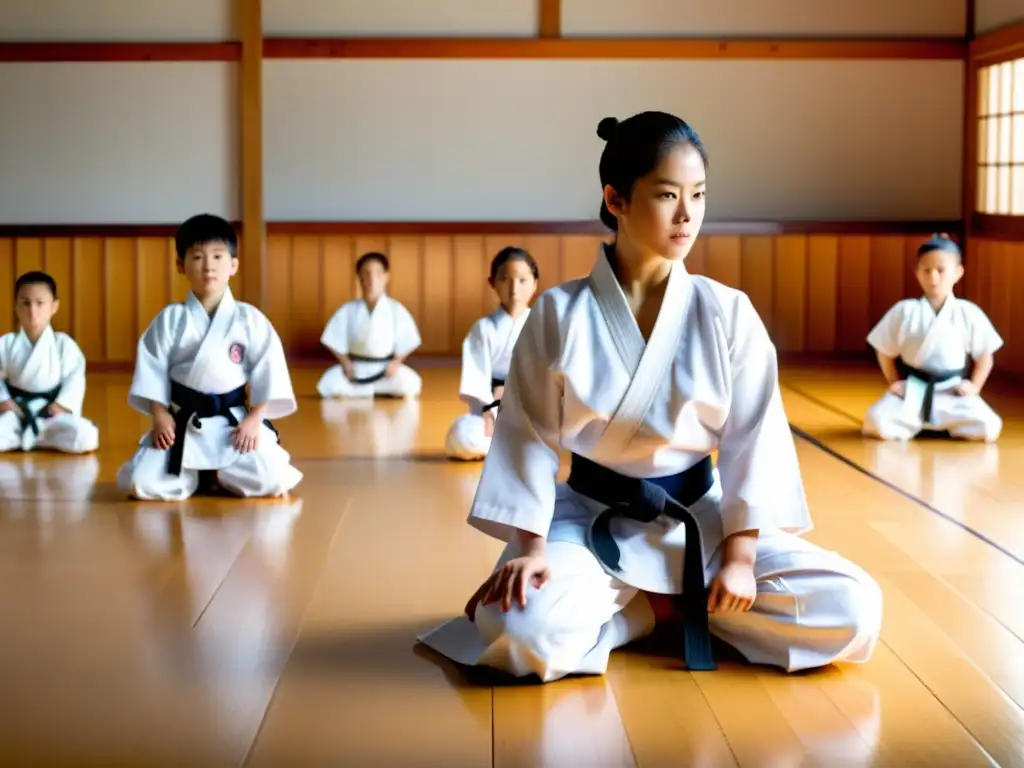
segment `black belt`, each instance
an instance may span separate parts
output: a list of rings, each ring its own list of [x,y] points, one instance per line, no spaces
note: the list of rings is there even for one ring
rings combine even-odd
[[[491,381],[492,392],[499,387],[504,387],[505,383],[505,379],[492,378]],[[501,401],[500,399],[496,399],[483,408],[483,413],[500,406]]]
[[[702,544],[697,521],[686,508],[704,496],[714,484],[713,465],[709,455],[692,467],[676,475],[644,479],[628,477],[573,453],[568,485],[576,492],[610,506],[593,521],[591,532],[591,544],[600,560],[613,570],[619,570],[619,549],[610,532],[611,519],[623,517],[647,523],[664,514],[683,523],[686,537],[684,554],[682,606],[685,661],[689,669],[701,671],[718,669],[712,655],[707,608],[708,590],[705,584]]]
[[[28,405],[31,401],[41,399],[46,402],[41,412],[56,402],[62,388],[61,384],[46,392],[30,392],[6,383],[6,387],[12,401],[17,405],[21,412],[20,420],[22,429],[30,429],[37,435],[41,434],[37,419],[37,415],[30,410]]]
[[[231,409],[235,407],[248,408],[245,385],[226,393],[209,394],[196,391],[172,380],[171,385],[171,402],[179,408],[172,414],[175,422],[175,438],[169,452],[168,463],[168,473],[177,476],[181,474],[186,433],[190,423],[197,429],[201,429],[200,419],[216,416],[224,416],[232,426],[236,427],[240,424]],[[264,424],[279,437],[276,428],[267,420],[263,420]]]
[[[394,359],[394,354],[381,357],[373,357],[361,355],[349,354],[349,359],[354,362],[371,362],[388,363]],[[386,369],[378,373],[367,377],[349,379],[352,384],[367,384],[374,383],[383,379],[386,377]]]
[[[901,358],[897,358],[895,362],[898,374],[902,380],[913,378],[918,380],[926,385],[920,413],[921,420],[926,423],[931,421],[932,409],[935,386],[940,383],[959,377],[964,377],[967,373],[967,365],[960,369],[930,372],[915,368],[909,365]]]

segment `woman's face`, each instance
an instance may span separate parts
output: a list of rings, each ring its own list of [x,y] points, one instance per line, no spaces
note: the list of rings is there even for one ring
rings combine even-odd
[[[625,237],[642,251],[659,255],[669,260],[683,260],[688,254],[703,223],[705,212],[706,169],[700,153],[690,144],[678,144],[664,155],[656,168],[636,182],[628,202],[609,186],[605,187],[605,202],[609,210],[617,217],[619,239]]]

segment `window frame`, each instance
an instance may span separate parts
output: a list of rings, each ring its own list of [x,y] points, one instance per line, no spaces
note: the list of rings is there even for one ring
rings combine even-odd
[[[1017,213],[996,213],[983,211],[981,180],[988,180],[983,168],[1009,168],[1009,202],[1012,208],[1015,199],[1024,193],[1015,189],[1015,179],[1024,186],[1024,155],[1014,142],[1014,117],[1024,124],[1024,103],[1015,103],[1024,97],[1024,83],[1016,81],[1018,77],[1024,79],[1024,23],[1010,26],[979,37],[970,44],[970,52],[965,73],[965,118],[966,138],[964,170],[964,209],[968,216],[970,234],[993,239],[1024,240],[1024,208]],[[984,161],[980,156],[981,149],[987,149],[987,137],[981,135],[983,120],[1009,118],[1009,161],[1002,161],[997,153],[994,162],[989,162],[991,152]],[[1011,62],[1010,104],[1008,110],[1005,103],[996,103],[997,111],[982,108],[982,100],[989,108],[993,103],[990,89],[991,78],[983,83],[983,78],[989,77],[993,67],[1004,66]]]

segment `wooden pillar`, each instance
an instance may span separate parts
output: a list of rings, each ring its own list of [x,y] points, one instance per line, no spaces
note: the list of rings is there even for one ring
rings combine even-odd
[[[263,47],[262,18],[262,0],[235,0],[237,24],[241,41],[241,58],[239,66],[240,192],[244,268],[242,291],[244,300],[265,311],[268,303],[267,287],[266,228],[264,212],[263,176],[262,79]]]
[[[963,155],[962,174],[962,202],[961,206],[963,227],[961,247],[965,255],[972,232],[972,222],[976,205],[978,182],[977,146],[978,110],[977,70],[972,55],[975,32],[976,0],[966,0],[965,40],[967,44],[964,62],[964,79],[963,92],[964,96],[963,115],[964,120],[962,138]]]
[[[552,38],[556,39],[561,37],[561,0],[538,0],[539,4],[539,36],[542,38]]]

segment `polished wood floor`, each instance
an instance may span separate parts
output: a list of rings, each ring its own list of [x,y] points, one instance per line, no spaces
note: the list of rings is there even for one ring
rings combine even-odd
[[[857,433],[860,417],[880,391],[880,377],[867,366],[785,367],[785,393],[817,526],[810,539],[857,560],[881,581],[887,603],[882,641],[872,662],[795,676],[728,663],[717,673],[690,675],[671,660],[630,651],[615,654],[608,676],[540,686],[485,688],[413,643],[415,634],[457,612],[493,563],[500,547],[463,523],[480,465],[447,463],[440,457],[445,429],[462,408],[454,397],[455,368],[427,368],[421,403],[320,402],[314,395],[316,370],[295,371],[301,412],[276,424],[305,479],[290,502],[202,499],[174,505],[124,500],[113,483],[117,468],[131,453],[147,422],[126,407],[127,374],[94,374],[90,379],[86,413],[101,426],[102,449],[96,457],[0,456],[0,712],[0,764],[64,766],[805,766],[957,766],[1024,765],[1024,405],[1010,392],[986,392],[1008,423],[995,447],[928,440],[902,446],[866,442]]]

